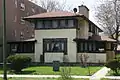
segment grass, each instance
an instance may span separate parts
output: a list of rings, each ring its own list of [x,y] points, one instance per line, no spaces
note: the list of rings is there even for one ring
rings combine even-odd
[[[37,66],[33,67],[30,67],[23,69],[21,73],[18,74],[29,74],[42,75],[60,75],[62,68],[63,68],[65,67],[60,67],[60,71],[56,72],[53,71],[53,67],[47,66]],[[100,67],[89,67],[89,70],[88,70],[87,66],[86,68],[79,67],[81,66],[77,66],[73,67],[74,66],[70,67],[71,71],[71,75],[81,75],[82,76],[89,75],[89,71],[90,69],[90,75],[94,74],[94,73],[100,69],[102,68]],[[11,70],[8,70],[8,74],[14,74],[16,73],[9,71]],[[1,68],[0,70],[0,74],[3,74],[3,70]]]
[[[63,70],[61,69],[65,67],[60,67],[60,71],[56,72],[54,72],[52,67],[47,66],[43,66],[39,67],[41,66],[37,66],[35,67],[31,67],[24,69],[23,70],[23,75],[25,73],[34,74],[48,75],[59,75],[61,70]],[[81,66],[76,66],[78,67],[70,67],[71,71],[71,75],[83,75],[81,76],[85,75],[83,76],[88,75],[89,75],[89,71],[87,67],[85,68],[79,67]],[[90,71],[90,75],[94,74],[94,73],[100,69],[102,68],[100,67],[89,67]],[[29,73],[29,72],[30,72],[31,73]]]

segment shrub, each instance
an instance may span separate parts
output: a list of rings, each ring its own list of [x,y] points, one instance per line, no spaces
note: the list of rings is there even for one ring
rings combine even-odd
[[[28,67],[29,63],[31,62],[31,58],[26,56],[18,55],[10,55],[12,56],[8,56],[7,60],[10,64],[11,62],[10,68],[13,70],[15,70],[15,72],[21,72],[22,69]]]
[[[73,80],[73,79],[70,74],[71,73],[71,69],[72,68],[68,67],[69,68],[65,67],[61,69],[61,77],[57,79],[60,80]]]
[[[116,73],[114,74],[120,74],[118,72],[120,68],[120,60],[118,59],[114,59],[110,61],[109,60],[106,64],[106,67],[111,68],[109,69],[114,70],[112,71]]]

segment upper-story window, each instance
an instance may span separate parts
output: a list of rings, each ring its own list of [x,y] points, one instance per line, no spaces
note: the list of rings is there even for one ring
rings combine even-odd
[[[44,21],[44,27],[46,28],[50,28],[52,25],[52,23],[49,19],[48,21]]]
[[[22,11],[26,10],[25,9],[25,5],[26,4],[22,3],[20,5]]]
[[[89,32],[92,32],[94,34],[98,34],[98,28],[95,26],[89,23]]]
[[[14,0],[14,3],[17,9],[18,4],[17,6],[17,0]]]
[[[74,20],[68,20],[68,27],[74,27]]]
[[[21,30],[20,35],[20,39],[24,39],[24,34]]]
[[[14,16],[14,18],[13,22],[17,22],[17,16]]]
[[[36,28],[40,29],[41,28],[62,28],[75,27],[74,21],[75,23],[75,21],[71,19],[70,20],[66,19],[61,19],[63,20],[41,20],[37,22],[37,24]]]
[[[52,26],[53,28],[57,28],[58,26],[58,21],[54,20],[52,22]]]

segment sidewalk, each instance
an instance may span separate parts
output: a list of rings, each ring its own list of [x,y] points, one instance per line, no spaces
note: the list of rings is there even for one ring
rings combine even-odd
[[[33,78],[57,78],[61,76],[59,75],[7,75],[7,77],[25,77],[28,78],[26,77]],[[77,76],[74,75],[70,77],[77,78],[90,78],[90,76]],[[0,77],[3,77],[3,75],[0,75]]]
[[[110,72],[110,69],[106,67],[104,67],[98,71],[90,77],[90,80],[100,80],[100,78],[104,77],[108,72],[109,70]]]

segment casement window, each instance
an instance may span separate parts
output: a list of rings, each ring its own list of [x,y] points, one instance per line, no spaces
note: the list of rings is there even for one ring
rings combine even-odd
[[[49,21],[44,21],[44,27],[47,28],[51,28],[52,26],[52,21],[48,20]]]
[[[77,20],[67,19],[62,19],[60,20],[39,20],[37,23],[37,27],[35,28],[40,29],[40,28],[44,29],[57,28],[65,28],[74,27],[75,25],[75,21]]]
[[[10,52],[13,53],[34,53],[35,48],[34,50],[35,47],[35,43],[33,42],[25,42],[21,43],[16,43],[10,44]]]
[[[68,27],[74,27],[74,20],[68,20]]]
[[[43,39],[43,51],[46,52],[64,52],[62,53],[67,54],[67,39],[65,38],[54,38],[56,39],[52,38],[54,39]]]
[[[25,5],[26,4],[22,3],[20,5],[21,10],[24,11],[25,11]]]
[[[58,21],[54,20],[52,22],[52,26],[53,28],[57,28],[58,27],[57,23],[58,25]]]
[[[65,20],[60,20],[60,27],[66,27],[65,22]]]
[[[90,41],[79,41],[81,42],[77,43],[77,52],[104,52],[105,50],[105,46],[104,42],[100,42]]]
[[[37,29],[44,28],[43,22],[45,21],[40,21],[38,22],[37,23],[36,29],[37,27]]]

